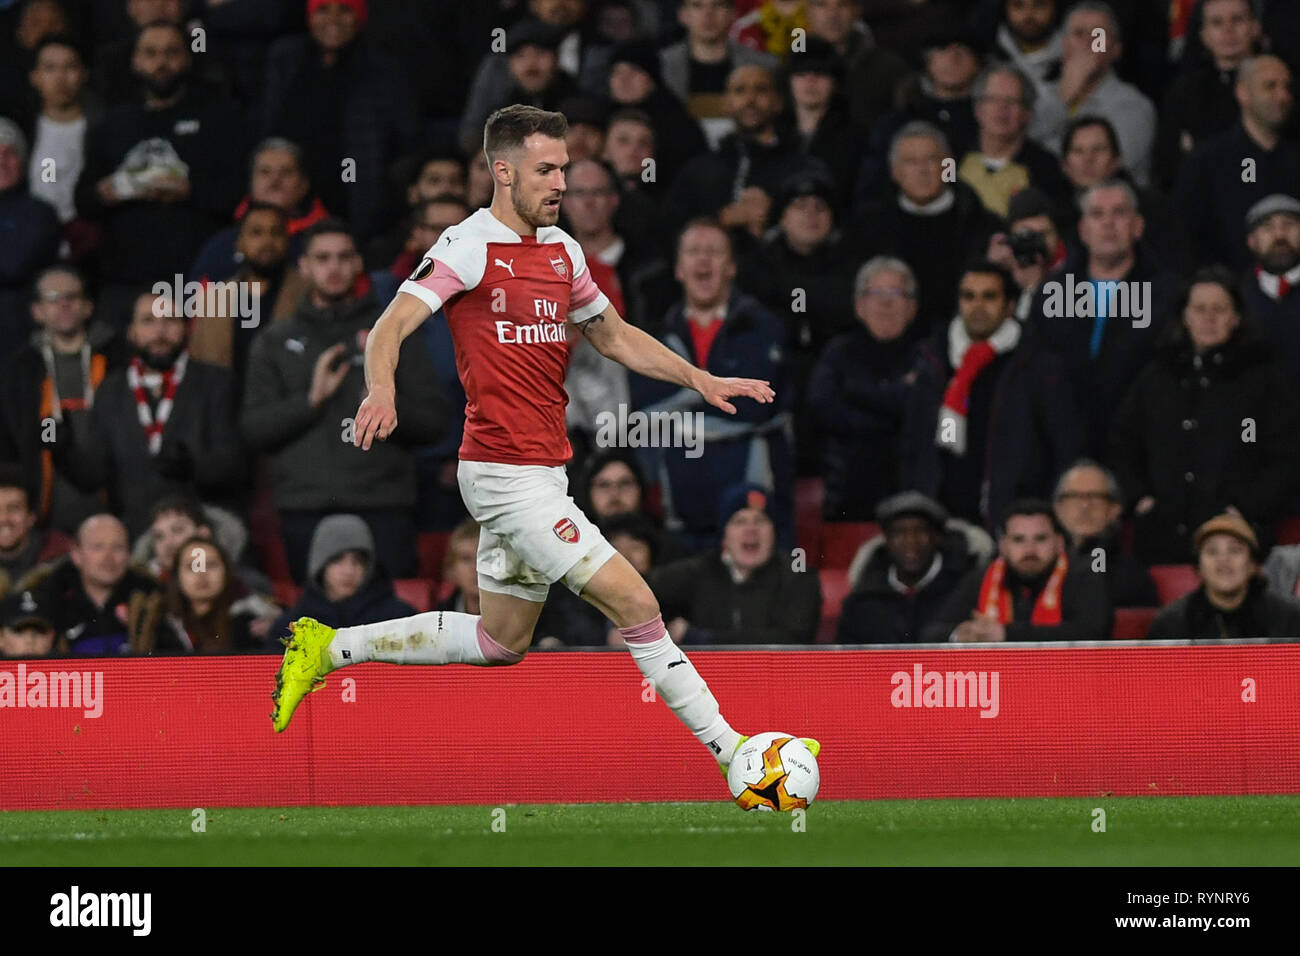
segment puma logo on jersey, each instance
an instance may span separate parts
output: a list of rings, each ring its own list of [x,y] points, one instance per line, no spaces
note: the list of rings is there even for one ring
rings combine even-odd
[[[499,258],[495,258],[494,264],[507,270],[514,279],[513,267],[513,257],[508,263]]]

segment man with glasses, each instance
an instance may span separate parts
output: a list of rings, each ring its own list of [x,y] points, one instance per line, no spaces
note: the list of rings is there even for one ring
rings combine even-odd
[[[1113,607],[1151,607],[1159,604],[1155,586],[1147,568],[1120,545],[1120,523],[1123,497],[1113,472],[1091,459],[1080,459],[1061,475],[1053,497],[1053,510],[1066,535],[1069,553],[1077,565],[1101,576]]]

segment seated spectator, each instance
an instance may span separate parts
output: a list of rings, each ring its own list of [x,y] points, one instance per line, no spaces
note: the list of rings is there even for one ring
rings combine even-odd
[[[1095,461],[1081,458],[1060,476],[1053,498],[1054,512],[1066,535],[1070,558],[1082,567],[1102,576],[1112,607],[1153,607],[1159,604],[1156,587],[1148,570],[1120,545],[1120,519],[1123,509],[1123,496],[1113,473]]]
[[[754,484],[729,487],[721,499],[717,525],[722,529],[720,547],[653,569],[648,581],[661,606],[670,636],[678,644],[788,644],[811,643],[815,637],[822,603],[819,580],[814,571],[792,571],[788,555],[777,549],[770,494]]]
[[[843,605],[835,642],[845,644],[890,643],[915,643],[921,639],[921,633],[969,570],[973,558],[961,533],[946,534],[947,515],[938,503],[916,492],[902,492],[880,501],[875,516],[883,531],[867,557]]]
[[[568,129],[565,135],[566,148],[572,164],[584,159],[600,160],[604,153],[610,110],[602,98],[584,94],[574,94],[561,103],[559,110],[568,119]]]
[[[1077,412],[1059,358],[1042,348],[1010,315],[1015,287],[1009,275],[997,265],[985,261],[971,264],[959,279],[959,314],[923,344],[904,414],[899,453],[901,485],[934,497],[953,515],[987,527],[1018,497],[1050,494],[1054,479],[1081,453],[1082,439]]]
[[[1060,19],[1063,4],[1053,0],[999,0],[1001,14],[990,55],[992,62],[1012,64],[1030,77],[1040,95],[1048,93],[1048,86],[1061,80],[1062,34]]]
[[[806,404],[815,433],[803,432],[804,440],[820,449],[820,474],[824,483],[823,515],[827,521],[867,521],[881,499],[898,490],[897,460],[903,413],[917,358],[917,343],[909,331],[916,314],[917,283],[911,270],[902,260],[877,256],[860,267],[855,283],[854,310],[860,326],[830,341],[812,372]]]
[[[131,33],[121,38],[108,40],[97,46],[93,63],[93,86],[108,106],[116,106],[138,95],[141,81],[133,66],[133,34],[155,23],[164,23],[178,27],[185,27],[186,4],[181,0],[127,0],[123,4]],[[229,93],[230,79],[222,56],[203,56],[196,65],[196,73],[205,86],[224,95]]]
[[[925,642],[1084,641],[1109,639],[1114,617],[1104,585],[1084,564],[1070,559],[1062,531],[1049,504],[1035,499],[1019,499],[1008,508],[998,528],[998,558],[969,572],[923,631]]]
[[[454,590],[435,610],[480,614],[480,595],[477,572],[477,561],[479,534],[479,525],[471,518],[466,518],[451,531],[444,557],[442,583],[454,585]]]
[[[1260,546],[1249,524],[1236,513],[1224,513],[1211,518],[1197,529],[1193,544],[1201,586],[1162,609],[1152,622],[1147,635],[1148,639],[1210,639],[1233,640],[1276,637],[1294,637],[1300,633],[1300,600],[1268,590],[1267,580],[1259,574]]]
[[[250,352],[241,422],[242,433],[251,448],[270,456],[272,491],[294,580],[302,584],[307,578],[308,551],[315,527],[323,517],[345,507],[367,520],[391,573],[398,577],[413,577],[417,566],[413,513],[416,503],[416,472],[411,447],[435,441],[441,434],[447,411],[422,338],[411,336],[402,344],[397,374],[399,428],[390,438],[366,451],[341,438],[364,390],[363,353],[365,336],[382,309],[362,272],[362,261],[351,233],[338,220],[324,220],[309,229],[299,267],[309,287],[293,316],[271,326],[255,338]]]
[[[1282,137],[1292,113],[1291,71],[1280,58],[1265,54],[1244,61],[1238,70],[1235,93],[1242,112],[1239,121],[1226,131],[1206,139],[1183,159],[1173,195],[1201,264],[1225,263],[1239,269],[1251,261],[1246,239],[1246,219],[1249,209],[1258,201],[1276,192],[1295,196],[1300,189],[1300,144]]]
[[[629,449],[615,447],[597,450],[585,460],[576,498],[582,502],[585,512],[599,525],[603,527],[612,520],[626,515],[640,515],[650,520],[655,527],[655,553],[661,563],[687,556],[690,552],[659,526],[648,508],[646,480],[635,452]]]
[[[57,442],[72,444],[76,435],[87,435],[95,394],[119,352],[111,325],[93,318],[94,304],[86,291],[83,277],[74,266],[53,265],[37,275],[30,311],[37,329],[0,370],[0,460],[18,464],[39,524],[72,533],[86,517],[103,510],[103,501],[76,486],[53,452]]]
[[[280,649],[278,644],[255,637],[254,622],[265,615],[265,602],[246,592],[233,572],[232,562],[222,548],[208,537],[191,536],[180,543],[174,554],[165,591],[167,619],[184,651],[200,654],[274,652]]]
[[[311,617],[334,628],[361,625],[410,616],[416,613],[414,608],[396,597],[390,577],[377,555],[375,541],[366,522],[357,515],[337,514],[324,517],[316,527],[311,539],[306,586],[298,601],[272,624],[268,636],[273,639],[287,637],[290,632],[289,625],[301,617]]]
[[[1136,555],[1149,564],[1185,563],[1191,560],[1190,533],[1211,517],[1233,507],[1271,540],[1274,526],[1297,487],[1296,417],[1290,389],[1254,322],[1245,314],[1236,283],[1224,269],[1199,271],[1179,301],[1166,343],[1136,379],[1114,419],[1110,460],[1134,513]]]
[[[861,20],[861,0],[806,0],[805,11],[808,39],[818,38],[830,44],[845,66],[844,88],[850,120],[862,131],[869,131],[879,119],[893,107],[895,92],[910,73],[907,62],[894,51],[879,45],[872,32]]]
[[[4,464],[0,469],[0,597],[4,596],[13,584],[38,565],[69,552],[73,542],[58,531],[40,529],[36,525],[37,517],[31,506],[27,489],[17,468]]]
[[[468,204],[458,195],[447,193],[420,202],[412,211],[412,215],[407,227],[405,242],[396,255],[383,267],[400,282],[415,271],[426,252],[432,248],[444,230],[463,221],[471,213]]]
[[[1000,217],[1006,218],[1010,200],[1017,193],[1032,186],[1049,195],[1061,195],[1066,188],[1055,156],[1026,136],[1038,94],[1031,80],[1014,66],[1002,65],[987,68],[976,78],[973,89],[974,109],[979,132],[976,144],[958,163],[958,177],[974,189],[986,208]]]
[[[1134,86],[1120,79],[1113,68],[1125,50],[1119,22],[1110,6],[1097,0],[1084,0],[1075,4],[1066,18],[1063,37],[1061,79],[1048,87],[1037,108],[1028,133],[1048,150],[1057,150],[1069,119],[1075,115],[1094,114],[1106,117],[1114,126],[1118,135],[1124,165],[1140,186],[1150,184],[1157,116],[1154,104]],[[1097,44],[1096,37],[1104,37],[1105,43]]]
[[[791,52],[786,72],[788,79],[786,122],[793,132],[800,148],[807,157],[817,160],[828,172],[833,190],[832,204],[836,212],[847,211],[855,193],[856,177],[866,145],[865,135],[849,120],[844,94],[844,65],[834,47],[826,41],[810,36],[802,49]]]
[[[423,242],[415,259],[406,264],[415,239],[414,232],[420,225],[422,212],[431,200],[465,202],[467,189],[465,163],[458,154],[439,148],[427,148],[394,163],[389,176],[391,186],[400,199],[405,214],[396,220],[388,230],[368,243],[365,252],[366,265],[369,270],[390,268],[401,280],[412,272],[431,242]]]
[[[1277,358],[1289,383],[1300,380],[1300,236],[1300,200],[1284,194],[1273,194],[1257,202],[1247,214],[1247,243],[1254,261],[1243,273],[1241,286],[1248,313],[1258,319],[1263,333],[1276,350]]]
[[[670,183],[692,157],[707,152],[708,146],[699,123],[687,110],[683,102],[664,85],[661,72],[660,55],[654,44],[647,40],[616,45],[611,51],[607,84],[600,92],[607,96],[615,110],[636,109],[643,111],[651,120],[658,148],[656,152],[656,179]]]
[[[38,604],[51,610],[56,633],[56,651],[61,655],[80,656],[147,655],[156,650],[175,650],[178,646],[163,617],[162,595],[156,580],[142,570],[130,566],[126,527],[113,515],[101,514],[88,518],[79,529],[73,549],[67,556],[37,567],[16,585],[19,590],[32,591]]]
[[[31,591],[13,592],[0,601],[0,660],[45,658],[53,656],[55,633],[50,610],[39,605]]]
[[[989,240],[987,258],[1010,272],[1019,290],[1019,294],[1013,314],[1022,323],[1032,319],[1034,305],[1045,278],[1064,264],[1068,250],[1052,216],[1052,205],[1045,195],[1033,187],[1027,187],[1012,197],[1009,203],[1005,230],[994,234]]]
[[[246,459],[236,424],[236,402],[232,377],[227,370],[189,358],[186,324],[172,298],[145,292],[136,297],[127,337],[133,352],[129,365],[109,373],[95,394],[95,403],[84,435],[74,426],[72,447],[62,452],[72,478],[87,490],[105,488],[132,534],[139,535],[147,529],[153,504],[164,495],[184,492],[237,509],[246,479]]]
[[[616,110],[611,114],[601,158],[616,174],[620,200],[614,225],[621,233],[640,237],[662,255],[669,255],[670,245],[662,241],[664,215],[662,207],[661,188],[667,184],[661,183],[655,160],[657,144],[651,118],[642,110],[626,108]]]
[[[29,285],[41,269],[54,263],[57,256],[60,237],[59,217],[54,207],[28,192],[25,175],[28,152],[26,138],[17,125],[8,119],[0,116],[0,233],[6,237],[4,255],[0,257],[0,363],[4,362],[27,339],[30,332],[27,311]]]

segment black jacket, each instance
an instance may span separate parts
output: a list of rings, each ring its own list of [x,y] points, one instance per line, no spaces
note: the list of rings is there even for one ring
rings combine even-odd
[[[921,640],[923,631],[964,578],[971,565],[971,559],[963,544],[948,540],[940,553],[942,564],[937,576],[920,589],[906,595],[889,585],[888,574],[891,564],[887,550],[883,545],[877,549],[863,569],[857,583],[844,602],[838,625],[836,642],[846,644],[885,643],[914,643]]]
[[[1147,634],[1148,639],[1235,639],[1300,636],[1300,601],[1268,591],[1265,578],[1257,577],[1250,583],[1246,599],[1236,611],[1225,612],[1214,607],[1206,597],[1204,585],[1170,604],[1156,615]]]
[[[1120,546],[1117,527],[1106,532],[1092,538],[1083,539],[1071,553],[1071,560],[1077,563],[1080,569],[1095,573],[1101,578],[1113,607],[1155,607],[1159,605],[1158,591],[1147,567]],[[1101,549],[1101,554],[1096,554],[1097,549]]]
[[[314,579],[309,583],[295,604],[274,621],[268,633],[269,640],[289,636],[288,624],[302,617],[311,617],[333,628],[361,625],[409,617],[417,613],[413,607],[396,597],[391,580],[381,568],[375,568],[358,592],[348,599],[336,602],[329,601],[320,585]]]

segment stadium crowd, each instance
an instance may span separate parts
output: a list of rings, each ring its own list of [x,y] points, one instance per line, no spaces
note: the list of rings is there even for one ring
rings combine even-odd
[[[570,162],[562,220],[619,313],[709,372],[770,380],[779,400],[724,416],[692,393],[629,373],[570,334],[571,492],[655,590],[674,641],[702,644],[1300,637],[1300,418],[1300,120],[1291,89],[1300,61],[1300,3],[1270,0],[482,0],[0,0],[0,656],[275,652],[290,620],[306,614],[340,627],[438,608],[478,612],[477,527],[464,517],[455,475],[465,404],[447,324],[437,316],[404,342],[397,374],[399,430],[365,453],[350,444],[367,330],[443,231],[492,199],[481,129],[491,111],[516,101],[566,113]],[[556,586],[536,630],[535,647],[617,644],[617,630],[591,606]]]

